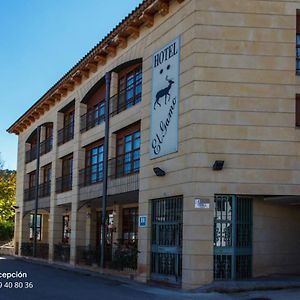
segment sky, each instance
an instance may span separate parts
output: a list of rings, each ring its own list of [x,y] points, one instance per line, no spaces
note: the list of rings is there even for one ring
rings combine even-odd
[[[1,109],[0,114],[0,154],[5,168],[16,169],[17,161],[17,136],[6,132],[7,128],[11,125],[55,83],[142,1],[142,0],[54,0],[1,0],[0,5],[0,98]]]

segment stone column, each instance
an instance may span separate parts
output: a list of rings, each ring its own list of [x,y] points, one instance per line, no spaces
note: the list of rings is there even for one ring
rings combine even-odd
[[[54,244],[61,240],[62,222],[62,215],[61,217],[62,209],[57,206],[56,199],[56,190],[55,192],[56,184],[56,178],[60,176],[61,168],[61,162],[58,158],[57,143],[57,132],[59,128],[61,128],[63,121],[63,114],[58,112],[55,116],[53,123],[53,147],[51,152],[52,160],[51,169],[52,167],[51,178],[50,206],[49,222],[48,227],[49,231],[48,235],[49,249],[49,261],[52,262],[54,257]]]
[[[138,249],[140,252],[138,256],[138,274],[137,280],[145,282],[150,278],[150,267],[151,245],[151,209],[149,200],[141,197],[141,191],[139,194],[139,215],[147,215],[147,227],[138,227]]]
[[[85,209],[81,208],[80,210],[79,197],[80,182],[79,179],[79,171],[84,165],[84,150],[81,149],[80,144],[81,133],[80,132],[80,117],[85,109],[86,109],[85,104],[80,103],[78,99],[75,103],[75,116],[74,133],[73,168],[73,174],[72,197],[71,222],[71,227],[70,250],[70,264],[75,265],[76,263],[76,254],[77,246],[84,245],[85,241],[83,243],[82,241],[85,235],[85,224],[86,214]]]

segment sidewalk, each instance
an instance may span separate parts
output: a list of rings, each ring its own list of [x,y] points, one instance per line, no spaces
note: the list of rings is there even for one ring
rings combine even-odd
[[[235,281],[216,281],[210,284],[201,287],[194,290],[195,293],[211,292],[211,291],[223,293],[236,293],[250,291],[257,291],[272,290],[287,289],[300,288],[300,276],[277,276],[275,277],[265,277],[247,280]]]

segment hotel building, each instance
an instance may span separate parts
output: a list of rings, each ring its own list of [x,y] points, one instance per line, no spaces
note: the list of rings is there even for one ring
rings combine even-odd
[[[102,201],[106,199],[104,265],[106,269],[116,267],[132,274],[136,280],[160,282],[177,285],[185,289],[198,287],[216,280],[244,279],[275,274],[300,274],[300,95],[300,19],[298,13],[300,1],[252,0],[225,1],[221,0],[145,0],[24,113],[7,131],[18,135],[17,202],[15,225],[15,250],[17,255],[32,256],[35,210],[37,233],[36,256],[51,261],[60,261],[74,265],[85,265],[97,268],[100,260]]]

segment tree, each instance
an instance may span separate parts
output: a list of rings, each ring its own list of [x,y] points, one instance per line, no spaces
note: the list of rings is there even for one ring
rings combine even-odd
[[[8,241],[13,238],[14,230],[14,219],[15,211],[14,207],[16,202],[16,172],[10,170],[4,169],[4,162],[1,158],[1,152],[0,155],[0,241]]]
[[[14,219],[15,210],[14,207],[16,203],[16,173],[15,171],[5,170],[0,170],[0,222],[7,221],[13,221]]]

